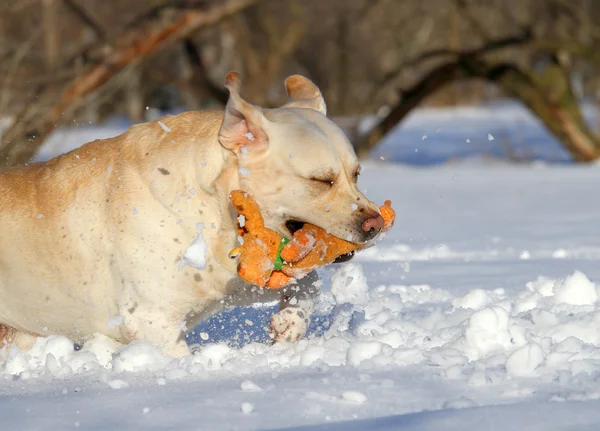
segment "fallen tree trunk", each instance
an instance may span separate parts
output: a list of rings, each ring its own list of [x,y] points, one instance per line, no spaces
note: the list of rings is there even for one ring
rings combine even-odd
[[[127,32],[111,47],[106,48],[102,57],[86,68],[60,92],[58,97],[52,92],[43,93],[38,96],[40,106],[35,102],[21,111],[11,127],[4,133],[0,146],[0,159],[9,166],[28,162],[48,135],[61,123],[69,120],[84,99],[99,89],[118,73],[127,67],[154,54],[163,48],[182,41],[198,30],[215,25],[227,18],[263,0],[226,0],[206,10],[189,10],[179,13],[174,20],[150,29],[134,28]]]
[[[468,55],[436,67],[411,88],[400,93],[400,102],[365,136],[356,143],[355,148],[359,157],[365,157],[389,131],[393,129],[409,112],[427,97],[450,83],[460,80],[475,78],[484,79],[502,88],[506,94],[519,100],[530,110],[567,149],[576,162],[590,162],[600,158],[600,140],[586,125],[571,87],[569,73],[558,64],[552,64],[542,75],[528,74],[512,64],[491,64],[480,58],[474,58]]]

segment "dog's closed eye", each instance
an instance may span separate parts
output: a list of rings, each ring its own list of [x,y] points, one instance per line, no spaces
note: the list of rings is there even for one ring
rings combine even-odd
[[[335,178],[331,177],[326,177],[322,178],[318,177],[311,177],[310,180],[316,182],[321,183],[330,187],[332,187],[335,183]]]
[[[359,166],[354,172],[353,177],[354,184],[358,182],[358,178],[361,170]]]

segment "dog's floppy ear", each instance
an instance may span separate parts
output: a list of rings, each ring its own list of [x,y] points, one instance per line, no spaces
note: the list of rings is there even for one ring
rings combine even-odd
[[[254,151],[268,148],[268,138],[263,127],[266,121],[261,109],[247,102],[240,97],[241,79],[239,73],[233,71],[228,73],[225,79],[225,87],[229,90],[230,96],[226,106],[223,120],[219,132],[219,140],[224,147],[237,153],[241,152],[244,147],[248,151]]]
[[[324,115],[326,115],[326,105],[323,97],[317,86],[310,80],[300,75],[292,75],[285,80],[286,89],[290,99],[291,100],[282,107],[287,108],[291,107],[312,109],[320,112]]]

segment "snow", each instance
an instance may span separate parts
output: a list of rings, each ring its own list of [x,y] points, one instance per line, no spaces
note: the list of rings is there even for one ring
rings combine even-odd
[[[553,294],[554,292],[554,299],[557,304],[561,303],[575,305],[594,305],[598,300],[598,295],[595,284],[591,282],[586,276],[586,275],[576,270],[573,274],[558,283],[554,285]]]
[[[258,385],[253,382],[249,380],[244,380],[241,384],[240,386],[242,390],[242,391],[251,392],[259,392],[263,390]]]
[[[158,123],[163,130],[168,133],[171,132],[171,129],[162,122],[160,121],[158,121]]]
[[[119,379],[115,379],[107,382],[108,386],[112,389],[118,390],[116,389],[121,389],[129,387],[129,384],[125,381]]]
[[[362,404],[366,402],[367,401],[367,397],[362,393],[357,391],[346,391],[342,393],[342,399],[349,402],[358,404]]]
[[[458,308],[460,307],[470,309],[480,309],[484,307],[491,301],[490,294],[486,291],[482,289],[473,289],[463,296],[452,301],[453,307]]]
[[[351,303],[358,306],[366,304],[368,293],[368,284],[361,265],[350,263],[338,269],[336,273],[332,276],[331,283],[331,291],[337,303]]]
[[[377,341],[356,341],[349,345],[348,348],[346,358],[346,363],[352,366],[357,366],[366,361],[376,357],[382,354],[383,344]]]
[[[128,372],[135,372],[152,371],[162,369],[169,362],[169,358],[165,356],[152,346],[141,342],[136,341],[116,351],[113,355],[112,366],[112,370],[117,373]]]
[[[29,353],[10,348],[0,366],[0,411],[4,429],[186,429],[405,430],[527,430],[597,429],[600,425],[600,282],[598,227],[600,166],[483,164],[471,162],[421,168],[370,161],[363,165],[360,185],[377,204],[391,198],[397,213],[397,223],[382,242],[358,254],[353,261],[321,270],[321,290],[307,338],[293,344],[270,344],[266,328],[275,308],[274,304],[229,308],[199,325],[188,338],[196,354],[179,359],[171,358],[143,342],[123,346],[100,335],[75,352],[69,339],[53,336],[39,339]],[[447,131],[449,137],[478,139],[497,145],[503,138],[496,128],[471,130],[469,121],[451,129],[452,114],[444,113],[444,124],[435,124],[433,114],[411,120],[422,130],[415,141],[429,146]],[[534,135],[531,122],[512,112],[500,112],[499,123],[526,126],[523,135]],[[205,241],[196,239],[185,262],[206,263]],[[488,113],[471,110],[469,115],[485,124]]]
[[[512,337],[508,327],[509,317],[508,312],[502,307],[496,306],[482,309],[477,311],[471,315],[466,326],[464,335],[465,353],[470,360],[476,360],[495,352],[510,351],[512,342]]]
[[[180,270],[187,265],[199,270],[204,270],[206,266],[207,253],[208,247],[204,240],[204,236],[202,231],[203,227],[201,227],[200,231],[197,236],[192,243],[186,250],[181,260],[179,268]]]
[[[534,370],[544,361],[545,354],[541,346],[534,342],[533,343],[529,343],[511,353],[507,358],[505,365],[507,374],[511,376],[535,376]]]
[[[571,157],[559,143],[524,106],[513,101],[502,100],[477,106],[462,106],[451,109],[439,108],[424,108],[413,110],[399,126],[390,134],[384,138],[380,146],[375,149],[373,157],[377,159],[381,157],[388,161],[405,163],[413,165],[435,165],[449,161],[464,159],[475,159],[478,164],[481,159],[511,159],[517,161],[549,161],[555,163],[565,163],[570,161]],[[583,103],[583,113],[590,126],[597,129],[598,123],[598,114],[592,103]],[[375,119],[369,117],[361,125],[360,129],[363,133],[371,127]]]
[[[254,406],[252,403],[244,402],[241,406],[241,410],[243,414],[249,414],[253,412],[254,410]]]
[[[117,316],[112,316],[106,323],[107,328],[115,328],[119,326],[124,321],[124,317],[119,315],[115,315]]]

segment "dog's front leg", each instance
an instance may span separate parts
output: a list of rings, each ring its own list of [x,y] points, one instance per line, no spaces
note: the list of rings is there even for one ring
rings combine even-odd
[[[146,342],[162,349],[163,353],[177,358],[191,354],[186,342],[182,328],[181,323],[168,318],[164,311],[155,306],[139,303],[134,308],[130,308],[121,312],[125,317],[121,327],[125,333],[124,335],[131,340],[137,340]]]
[[[270,333],[271,337],[274,342],[295,342],[305,335],[309,327],[314,307],[315,301],[319,293],[319,277],[315,270],[305,277],[299,280],[297,284],[284,287],[281,291],[279,310],[276,314],[272,316],[270,324]]]

